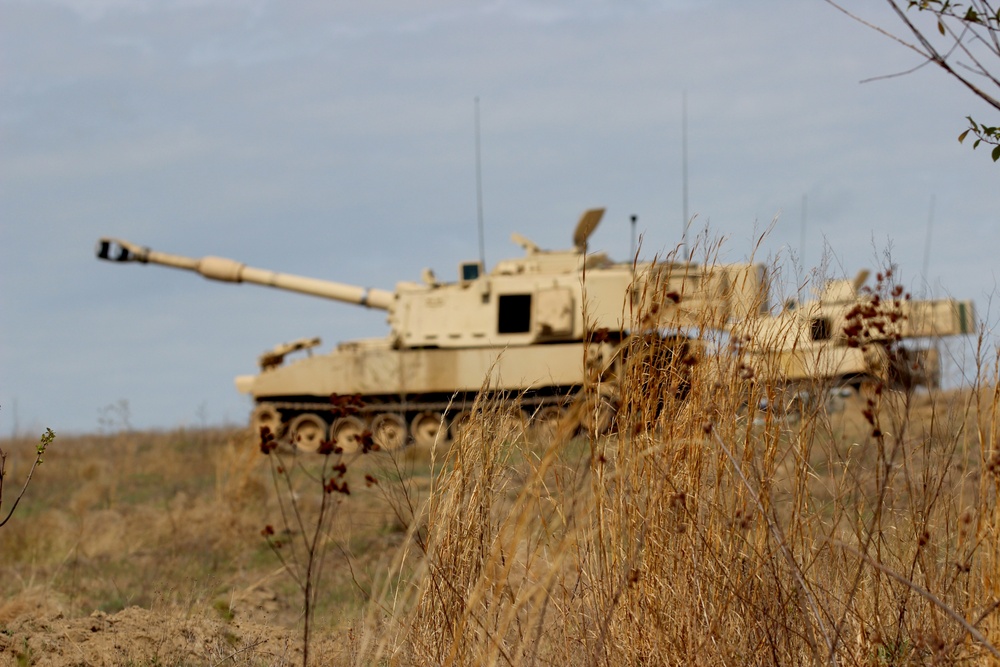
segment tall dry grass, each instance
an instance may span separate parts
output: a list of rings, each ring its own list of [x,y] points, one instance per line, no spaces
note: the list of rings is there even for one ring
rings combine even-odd
[[[1000,463],[1000,364],[981,340],[977,376],[968,386],[944,393],[870,386],[844,400],[823,383],[789,388],[776,381],[766,362],[750,369],[732,337],[717,335],[719,314],[704,313],[704,321],[684,327],[687,348],[651,335],[631,337],[617,376],[593,377],[569,418],[552,432],[533,432],[514,398],[478,401],[470,424],[447,451],[385,453],[349,467],[351,492],[327,533],[313,664],[472,665],[798,665],[995,664],[1000,637]],[[37,588],[63,600],[58,616],[88,615],[95,609],[127,615],[132,605],[169,612],[186,621],[207,613],[224,625],[242,664],[296,663],[285,633],[264,643],[264,629],[301,623],[297,592],[259,534],[268,523],[278,526],[282,512],[272,496],[266,459],[248,433],[139,434],[126,431],[104,438],[60,439],[0,539],[0,600],[22,601]],[[573,435],[574,421],[594,412],[609,394],[620,397],[616,433]],[[8,462],[14,479],[28,469],[33,449]],[[318,498],[302,487],[303,510],[315,518]],[[170,618],[158,633],[172,638],[182,626]],[[169,664],[154,654],[128,664]],[[15,615],[8,603],[1,625]],[[637,324],[649,313],[630,313]]]
[[[478,404],[473,425],[455,442],[368,617],[369,633],[356,654],[359,663],[470,665],[588,664],[595,665],[840,665],[987,664],[1000,658],[1000,455],[995,444],[1000,417],[997,365],[983,365],[974,384],[956,391],[897,390],[876,382],[845,400],[821,382],[789,388],[776,381],[765,360],[751,372],[737,354],[710,354],[726,340],[708,340],[718,321],[686,330],[695,336],[689,349],[673,354],[636,335],[616,382],[620,400],[617,434],[570,439],[568,429],[549,440],[532,439],[510,414],[517,401]]]

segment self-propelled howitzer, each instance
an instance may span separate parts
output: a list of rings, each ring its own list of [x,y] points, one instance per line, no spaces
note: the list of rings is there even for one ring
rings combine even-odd
[[[500,261],[488,274],[478,261],[461,263],[457,281],[441,282],[427,269],[421,282],[400,282],[393,292],[263,270],[220,257],[190,258],[158,252],[116,239],[100,239],[97,256],[108,261],[152,263],[193,271],[213,280],[254,283],[387,311],[390,332],[385,338],[341,342],[330,353],[312,354],[320,339],[307,338],[280,345],[260,356],[258,375],[237,377],[237,388],[254,398],[253,427],[264,427],[308,450],[331,438],[349,452],[367,430],[382,447],[395,448],[411,440],[424,446],[455,435],[466,422],[474,396],[482,390],[519,396],[520,406],[535,424],[565,423],[566,410],[586,385],[592,403],[573,412],[583,428],[597,432],[613,427],[616,383],[626,358],[637,349],[656,349],[656,357],[669,365],[703,351],[687,332],[712,328],[746,340],[740,351],[744,363],[770,368],[790,380],[827,378],[847,380],[890,374],[883,360],[856,354],[842,331],[851,303],[821,299],[777,316],[768,315],[766,270],[759,264],[702,265],[689,262],[613,262],[603,253],[587,253],[587,242],[605,211],[592,208],[578,221],[571,250],[545,251],[516,233],[512,238],[526,251],[524,257]],[[945,303],[933,327],[938,335],[958,333],[953,305]],[[684,373],[680,367],[671,393],[683,395]],[[359,396],[345,409],[343,396]],[[288,355],[305,350],[308,355],[290,359]]]

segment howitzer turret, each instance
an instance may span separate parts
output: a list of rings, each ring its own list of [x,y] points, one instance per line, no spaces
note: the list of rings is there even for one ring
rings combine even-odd
[[[304,449],[314,449],[329,437],[349,452],[368,431],[382,447],[399,447],[411,439],[424,446],[454,435],[465,423],[474,396],[482,389],[518,395],[522,409],[539,425],[564,420],[567,408],[585,386],[601,385],[600,396],[576,413],[581,426],[595,433],[613,427],[616,382],[637,340],[658,350],[657,358],[668,364],[701,353],[696,331],[718,330],[741,340],[741,360],[781,380],[828,379],[853,383],[867,377],[893,379],[891,364],[871,350],[898,338],[971,332],[972,306],[951,301],[905,303],[905,315],[858,317],[850,310],[870,302],[859,284],[832,284],[820,298],[773,316],[769,311],[767,273],[760,264],[701,265],[689,262],[613,262],[603,253],[587,253],[587,243],[605,211],[593,208],[578,222],[570,251],[546,251],[516,233],[513,240],[525,250],[525,257],[500,261],[488,274],[479,262],[462,263],[457,281],[441,282],[427,269],[420,283],[400,282],[392,292],[262,270],[216,256],[197,259],[157,252],[119,240],[100,239],[97,256],[109,261],[153,263],[194,271],[212,280],[254,283],[387,311],[390,332],[386,338],[344,342],[327,354],[311,354],[321,341],[314,337],[280,345],[260,356],[258,375],[237,377],[237,387],[254,398],[253,425],[287,437]],[[932,384],[936,377],[929,353],[909,358],[908,381]],[[679,397],[685,392],[682,366],[671,391]],[[301,350],[310,355],[287,362],[286,357]],[[347,405],[333,396],[360,396]]]

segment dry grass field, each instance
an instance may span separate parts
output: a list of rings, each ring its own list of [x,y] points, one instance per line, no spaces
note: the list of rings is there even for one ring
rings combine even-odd
[[[265,524],[278,522],[266,460],[249,434],[242,431],[176,431],[167,433],[120,433],[112,436],[60,438],[49,449],[13,519],[0,532],[0,664],[77,665],[162,665],[213,664],[234,653],[238,664],[296,664],[300,638],[296,630],[302,602],[260,533]],[[337,507],[336,535],[331,535],[318,619],[342,654],[345,632],[353,626],[406,532],[376,491],[365,488],[362,475],[358,490]],[[34,457],[33,441],[4,441],[11,478],[16,480]],[[427,464],[412,464],[405,484],[418,484],[430,474]],[[355,465],[381,475],[384,462],[371,458]]]
[[[1000,642],[1000,512],[997,507],[1000,459],[994,446],[999,400],[992,386],[942,393],[878,393],[819,401],[794,414],[747,410],[725,392],[694,392],[682,403],[652,407],[639,392],[622,406],[622,423],[643,425],[602,438],[525,433],[506,407],[488,405],[449,452],[371,453],[351,462],[344,477],[351,493],[325,494],[305,475],[293,498],[310,527],[324,496],[329,502],[311,645],[312,664],[735,664],[987,664]],[[268,524],[286,541],[286,555],[298,537],[282,517],[268,459],[249,432],[190,431],[56,438],[12,521],[0,531],[0,665],[272,665],[301,663],[302,593],[261,535]],[[34,456],[34,441],[4,441],[10,479],[23,475]],[[315,474],[322,456],[301,462]]]
[[[246,431],[185,430],[143,434],[124,427],[107,436],[57,437],[10,523],[0,529],[0,665],[302,665],[305,646],[312,665],[1000,665],[1000,397],[995,366],[985,365],[971,385],[950,391],[897,390],[871,383],[847,397],[825,385],[783,387],[722,354],[664,360],[636,349],[619,375],[618,429],[610,435],[529,429],[515,397],[481,403],[458,441],[430,452],[413,449],[362,454],[341,462],[337,453],[298,455]],[[8,454],[6,504],[33,460],[37,439],[0,442]],[[602,395],[597,384],[587,387],[584,399]]]

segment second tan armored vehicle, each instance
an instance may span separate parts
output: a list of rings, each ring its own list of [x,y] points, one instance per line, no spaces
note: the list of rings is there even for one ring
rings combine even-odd
[[[382,447],[398,447],[410,440],[428,446],[461,428],[475,395],[483,388],[515,394],[537,423],[557,421],[569,402],[589,380],[603,382],[603,400],[582,411],[582,425],[593,432],[609,429],[613,422],[615,378],[632,336],[652,337],[672,356],[687,354],[688,330],[707,326],[730,333],[747,364],[775,370],[786,381],[826,378],[849,383],[874,376],[905,383],[935,384],[938,372],[933,349],[912,350],[903,363],[878,350],[899,339],[967,333],[972,330],[972,304],[950,300],[901,302],[902,319],[870,311],[872,298],[860,292],[864,280],[832,282],[820,297],[771,316],[767,302],[767,273],[760,264],[701,265],[688,262],[614,262],[603,253],[587,253],[587,241],[605,212],[593,208],[581,216],[569,250],[547,252],[516,233],[512,239],[524,249],[524,257],[500,261],[488,274],[479,261],[461,263],[457,281],[440,282],[427,270],[421,282],[400,282],[392,292],[262,270],[220,257],[189,258],[158,252],[117,239],[100,239],[97,254],[104,260],[158,264],[193,271],[213,280],[255,283],[386,311],[390,332],[385,338],[344,342],[325,353],[314,353],[321,339],[309,338],[280,345],[260,356],[258,374],[236,378],[238,389],[254,398],[253,427],[265,426],[310,451],[330,437],[349,452],[367,430]],[[346,414],[330,400],[331,395],[361,397],[355,414]],[[867,318],[853,312],[868,305]]]

